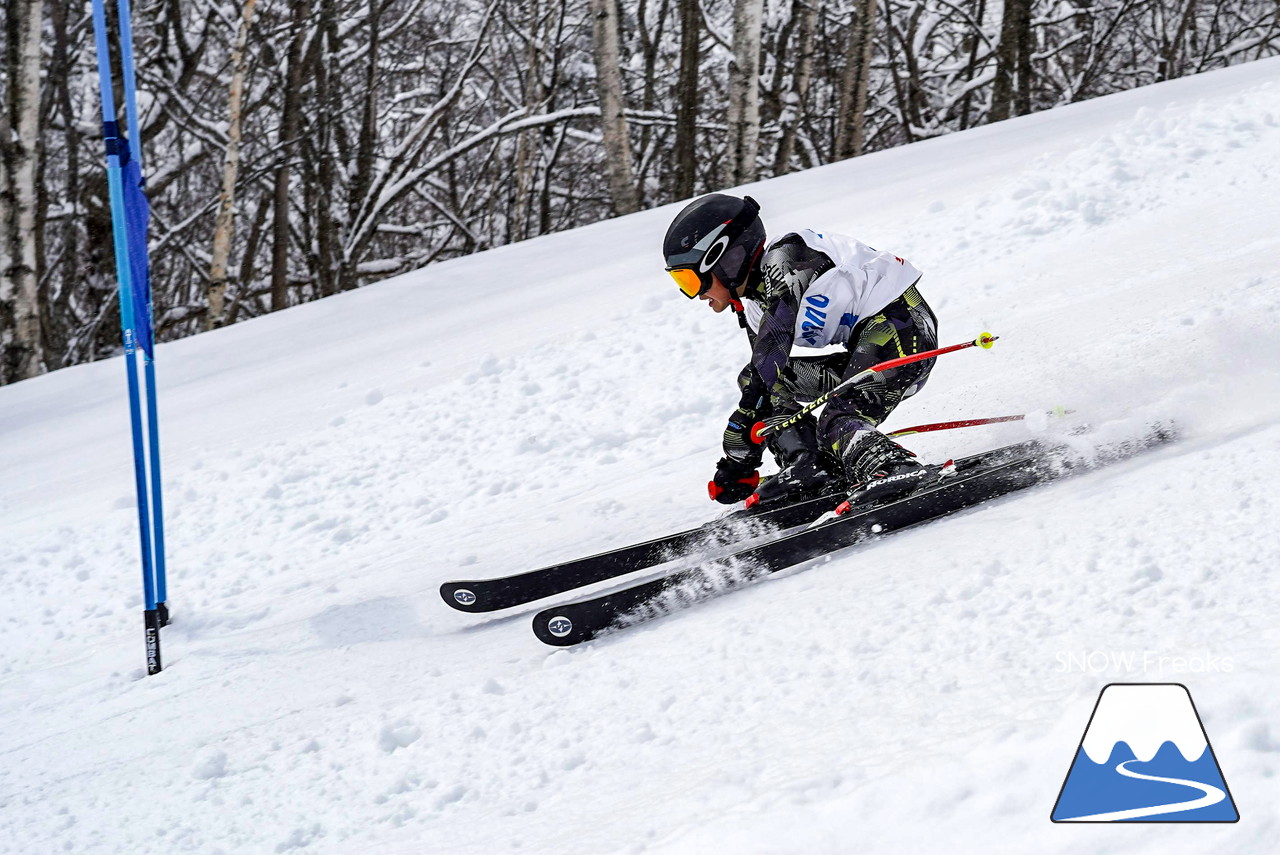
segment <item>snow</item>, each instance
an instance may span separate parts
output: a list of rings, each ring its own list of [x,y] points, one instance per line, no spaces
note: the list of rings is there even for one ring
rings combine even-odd
[[[1139,761],[1146,762],[1155,757],[1164,742],[1173,742],[1186,761],[1198,761],[1208,745],[1187,689],[1177,684],[1147,685],[1132,684],[1109,686],[1101,695],[1080,746],[1094,763],[1103,764],[1111,757],[1113,748],[1123,740]]]
[[[659,241],[678,204],[428,267],[391,281],[158,348],[173,625],[163,630],[164,673],[144,678],[140,587],[122,360],[69,368],[0,391],[0,852],[655,852],[1266,852],[1280,839],[1280,643],[1274,474],[1280,458],[1280,232],[1280,60],[1267,60],[1055,110],[750,186],[773,232],[806,226],[845,232],[917,263],[947,344],[989,329],[1002,337],[996,348],[944,357],[924,393],[899,407],[888,426],[1069,407],[1105,435],[1132,435],[1151,419],[1176,419],[1180,441],[1109,468],[1005,499],[832,557],[580,648],[553,651],[532,638],[528,610],[473,617],[445,608],[435,589],[445,579],[499,575],[661,534],[716,515],[704,492],[746,348],[735,323],[683,298],[660,271]],[[1048,816],[1103,684],[1142,681],[1186,684],[1243,818],[1238,824],[1106,830],[1052,825]],[[912,438],[924,459],[967,453],[1027,436],[1018,423]]]

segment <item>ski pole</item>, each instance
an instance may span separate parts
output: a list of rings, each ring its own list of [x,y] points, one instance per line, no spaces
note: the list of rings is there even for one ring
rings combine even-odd
[[[926,359],[977,346],[989,350],[999,338],[983,331],[975,340],[892,359],[874,365],[848,378],[802,407],[798,412],[781,418],[776,417],[757,423],[752,427],[751,438],[758,444],[763,443],[765,439],[799,422],[803,417],[826,403],[839,392],[858,384],[876,373]]]
[[[929,432],[1023,420],[1028,416],[1024,414],[997,417],[970,419],[924,424],[892,431],[885,434],[890,437],[896,437]],[[1044,414],[1050,417],[1058,417],[1073,413],[1076,411],[1059,407]]]
[[[896,430],[886,433],[890,437],[896,437],[929,432],[1015,421],[1024,420],[1026,415],[1019,414],[999,417],[971,419],[924,424]]]

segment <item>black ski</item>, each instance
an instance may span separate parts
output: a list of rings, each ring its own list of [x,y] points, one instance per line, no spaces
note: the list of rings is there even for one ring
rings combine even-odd
[[[498,610],[524,604],[672,561],[691,551],[718,549],[722,552],[731,552],[744,540],[809,524],[831,509],[840,493],[831,493],[778,508],[735,512],[699,527],[640,543],[506,577],[445,582],[440,587],[441,598],[450,606],[461,611],[477,613]],[[957,471],[961,471],[996,460],[1008,459],[1041,447],[1037,441],[1029,441],[956,460]]]
[[[1146,439],[1112,448],[1091,461],[1073,458],[1062,449],[1025,447],[1011,456],[989,457],[987,463],[958,468],[955,474],[897,500],[866,509],[853,511],[819,526],[802,529],[693,568],[685,569],[595,598],[556,606],[542,611],[533,617],[533,630],[538,639],[552,646],[571,646],[593,638],[628,618],[638,622],[720,591],[885,534],[955,512],[974,505],[1076,471],[1120,459],[1173,436],[1168,430],[1158,429]],[[1013,451],[1014,446],[994,453]]]
[[[720,539],[736,541],[809,523],[831,507],[839,493],[828,493],[817,497],[769,510],[740,510],[695,528],[643,542],[505,577],[489,579],[448,581],[440,585],[440,593],[444,601],[453,608],[467,612],[487,612],[520,605],[674,560],[693,547],[713,546]]]

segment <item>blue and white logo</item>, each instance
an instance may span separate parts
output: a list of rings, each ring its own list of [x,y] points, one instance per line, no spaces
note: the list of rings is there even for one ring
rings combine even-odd
[[[1180,684],[1110,684],[1103,688],[1052,813],[1053,822],[1235,822],[1240,818],[1187,688]]]
[[[558,638],[562,638],[568,635],[573,629],[573,624],[569,618],[562,616],[557,616],[550,619],[547,625],[549,633]]]
[[[454,599],[460,604],[466,606],[474,604],[477,599],[473,592],[467,589],[459,589],[454,592]]]
[[[821,294],[807,295],[804,307],[804,315],[801,324],[801,336],[809,345],[814,346],[826,323],[827,317],[826,309],[830,302],[830,298],[826,295]]]

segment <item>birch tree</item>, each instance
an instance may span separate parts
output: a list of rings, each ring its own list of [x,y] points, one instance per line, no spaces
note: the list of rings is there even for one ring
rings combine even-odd
[[[817,8],[812,0],[793,0],[791,15],[795,32],[794,47],[790,51],[795,57],[790,88],[779,95],[780,106],[778,122],[780,130],[780,137],[775,155],[773,171],[776,176],[788,172],[794,156],[801,121],[804,114],[813,73]],[[785,47],[791,40],[779,40]],[[774,60],[781,64],[781,56]]]
[[[11,0],[6,16],[5,65],[7,87],[4,114],[0,119],[0,157],[3,161],[3,177],[0,181],[0,226],[3,230],[0,251],[0,384],[33,377],[44,370],[38,285],[39,266],[40,224],[37,218],[37,176],[41,169],[41,147],[40,120],[43,0]]]
[[[760,53],[763,0],[734,0],[733,29],[733,52],[729,67],[727,122],[727,147],[722,182],[727,187],[755,181],[756,177],[760,127],[759,96]]]
[[[605,169],[615,214],[624,214],[639,210],[639,202],[634,179],[628,123],[625,114],[625,101],[622,86],[617,9],[614,0],[588,0],[593,23],[593,39],[596,64],[596,77],[604,145],[606,156]]]
[[[228,128],[222,187],[213,239],[212,255],[207,292],[208,306],[204,326],[207,331],[221,325],[223,315],[228,263],[234,224],[236,182],[239,174],[240,158],[242,104],[246,61],[246,44],[253,19],[257,0],[245,0],[242,9],[240,23],[231,59],[232,71],[228,108]]]

